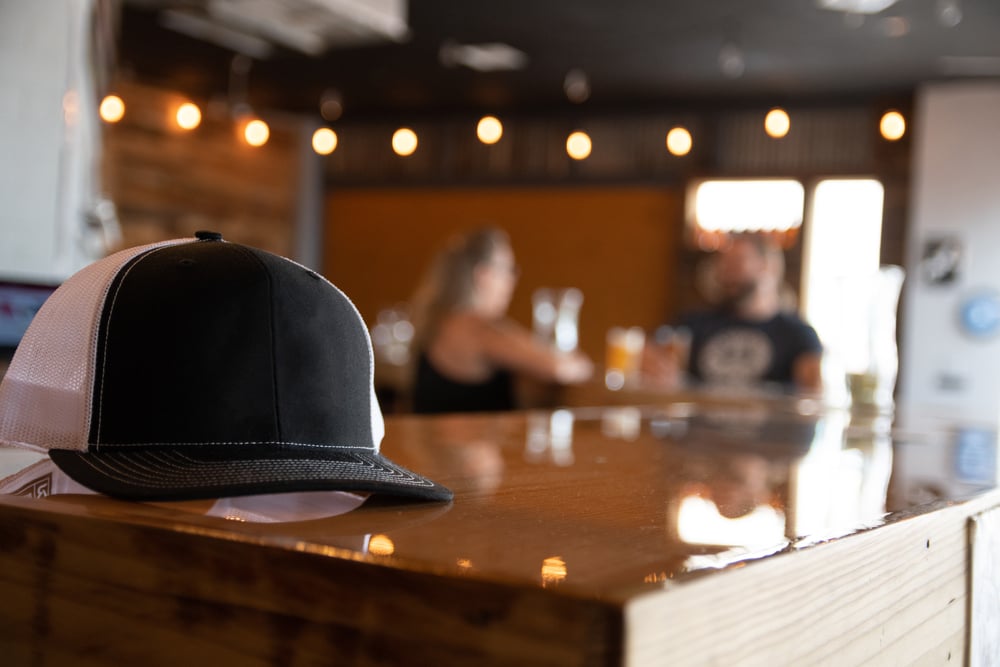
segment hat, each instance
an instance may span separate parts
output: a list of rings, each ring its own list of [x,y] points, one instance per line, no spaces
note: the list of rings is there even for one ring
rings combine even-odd
[[[450,500],[451,491],[390,461],[378,452],[385,428],[373,387],[373,354],[366,326],[348,297],[317,273],[282,257],[226,241],[214,232],[198,232],[195,239],[182,239],[124,250],[83,268],[52,294],[31,322],[0,385],[0,443],[47,451],[55,464],[77,482],[113,497],[149,500],[188,499],[311,490],[364,491],[431,500]]]

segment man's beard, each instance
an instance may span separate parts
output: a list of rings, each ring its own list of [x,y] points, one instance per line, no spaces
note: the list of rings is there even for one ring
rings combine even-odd
[[[758,286],[756,281],[751,280],[739,284],[735,284],[721,290],[719,303],[719,307],[724,310],[730,312],[736,312],[743,306],[751,301],[757,290]]]

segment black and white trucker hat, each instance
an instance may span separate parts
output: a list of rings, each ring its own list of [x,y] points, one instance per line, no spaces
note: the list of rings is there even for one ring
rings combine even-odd
[[[385,428],[373,386],[373,355],[368,332],[356,308],[343,293],[318,274],[283,257],[222,240],[219,234],[201,231],[195,237],[124,250],[83,268],[54,292],[32,320],[0,385],[0,443],[46,451],[63,472],[88,488],[116,497],[149,500],[189,499],[312,490],[362,491],[429,500],[449,500],[451,491],[390,461],[378,452]]]

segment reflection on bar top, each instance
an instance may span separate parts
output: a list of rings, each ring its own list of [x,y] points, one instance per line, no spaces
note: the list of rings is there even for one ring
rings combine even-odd
[[[32,497],[39,508],[216,534],[287,546],[335,557],[364,558],[390,566],[523,583],[612,598],[735,563],[809,545],[872,527],[937,500],[960,500],[996,486],[996,433],[951,427],[924,434],[917,443],[892,439],[889,421],[790,401],[783,403],[711,406],[683,402],[654,408],[625,407],[468,416],[388,418],[383,451],[395,460],[454,489],[452,505],[414,503],[338,492],[316,492],[167,503],[128,503],[93,494],[68,479],[45,458],[32,463],[21,451],[0,450],[0,493]]]

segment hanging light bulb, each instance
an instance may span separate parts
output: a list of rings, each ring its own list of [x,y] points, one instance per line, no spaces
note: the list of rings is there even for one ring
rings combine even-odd
[[[498,142],[502,136],[503,132],[503,127],[500,121],[494,116],[485,116],[479,120],[477,127],[477,136],[480,141],[485,144],[494,144]]]
[[[669,152],[676,156],[682,156],[688,154],[692,147],[692,138],[690,132],[686,129],[682,127],[674,127],[666,134],[666,146]]]
[[[905,134],[906,124],[904,117],[898,111],[890,110],[883,115],[880,121],[880,133],[886,140],[895,141],[899,139]]]
[[[397,155],[405,157],[413,154],[417,148],[418,140],[416,133],[410,128],[403,127],[396,130],[392,137],[392,146],[393,150]]]
[[[765,118],[764,124],[766,133],[773,138],[781,138],[787,135],[790,130],[790,118],[786,111],[780,108],[776,107],[769,111]]]
[[[247,123],[244,129],[244,137],[246,141],[250,146],[257,147],[263,146],[268,141],[270,132],[269,127],[263,120],[255,119]]]
[[[592,148],[591,140],[588,134],[582,131],[575,131],[568,136],[566,143],[566,150],[568,155],[575,160],[584,160],[590,155]]]
[[[106,123],[117,123],[123,118],[125,111],[125,105],[122,99],[116,95],[107,95],[101,102],[99,108],[99,115]]]
[[[329,155],[335,150],[338,144],[338,139],[337,135],[332,129],[323,127],[316,130],[313,135],[312,140],[312,146],[314,151],[320,155]]]
[[[177,124],[181,129],[190,130],[197,128],[200,124],[202,117],[201,111],[198,106],[189,102],[180,105],[176,111],[175,118]]]

